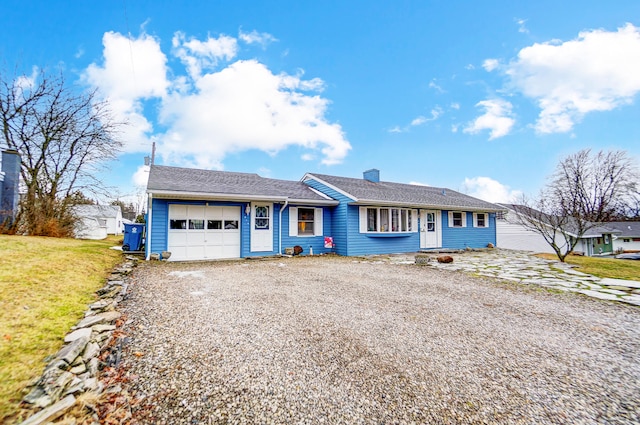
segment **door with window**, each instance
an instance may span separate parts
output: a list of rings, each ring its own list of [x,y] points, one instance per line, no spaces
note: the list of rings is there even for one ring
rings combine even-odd
[[[273,251],[273,217],[274,215],[272,203],[252,203],[251,226],[251,242],[250,244],[252,252],[268,252]]]
[[[435,210],[422,210],[420,216],[421,220],[420,229],[420,248],[423,249],[436,248],[441,246],[440,212]]]

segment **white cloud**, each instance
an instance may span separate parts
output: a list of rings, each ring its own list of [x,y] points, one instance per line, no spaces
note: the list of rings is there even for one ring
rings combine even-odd
[[[274,36],[268,33],[260,33],[255,30],[251,31],[250,33],[246,33],[241,30],[239,32],[239,39],[244,42],[248,44],[260,44],[264,48],[270,43],[278,41]]]
[[[16,95],[20,96],[22,92],[31,90],[35,88],[39,71],[37,66],[32,67],[32,72],[30,76],[24,75],[18,76],[15,81],[15,87],[18,92]]]
[[[308,153],[304,153],[306,154],[301,155],[301,160],[306,161],[311,161],[315,159],[315,155]]]
[[[435,121],[442,115],[443,111],[440,106],[437,106],[430,111],[431,115],[430,117],[426,117],[421,115],[413,119],[407,126],[403,127],[395,126],[387,131],[393,133],[401,133],[410,131],[410,128],[413,127],[422,125],[428,122]]]
[[[508,135],[516,122],[512,117],[512,103],[499,98],[495,98],[478,102],[475,106],[484,108],[484,114],[478,117],[466,126],[463,131],[470,134],[476,134],[484,130],[490,130],[489,140],[491,140]]]
[[[518,25],[518,32],[523,33],[529,33],[529,31],[526,27],[525,25],[527,21],[528,20],[524,19],[515,18],[514,20]]]
[[[434,81],[436,80],[432,80],[429,84],[428,87],[434,89],[436,92],[441,93],[445,93],[445,90]]]
[[[522,191],[517,190],[513,190],[508,186],[488,177],[475,177],[473,178],[465,178],[463,185],[464,192],[471,196],[490,202],[512,203],[522,196]]]
[[[132,181],[135,187],[146,187],[147,185],[149,174],[150,167],[145,165],[140,165],[132,177]]]
[[[161,144],[163,157],[172,162],[188,162],[204,168],[219,168],[221,160],[229,153],[252,149],[262,150],[273,154],[292,145],[321,150],[323,156],[322,163],[329,165],[341,162],[351,148],[340,126],[329,122],[324,118],[329,101],[315,94],[307,95],[302,92],[318,85],[287,74],[274,74],[264,65],[254,60],[236,62],[218,72],[207,74],[196,81],[196,89],[193,93],[170,96],[161,113],[161,122],[170,128]]]
[[[174,53],[183,63],[186,66],[191,78],[196,79],[200,77],[203,70],[213,70],[218,64],[221,59],[228,61],[232,59],[236,56],[238,51],[237,40],[231,36],[222,35],[218,38],[208,37],[205,41],[201,41],[192,37],[187,39],[185,34],[181,32],[176,32],[172,40],[172,45],[174,49]]]
[[[262,176],[263,177],[270,178],[272,174],[272,171],[268,168],[264,167],[260,167],[258,170],[258,174]]]
[[[428,121],[426,117],[423,116],[419,116],[417,117],[411,121],[410,125],[413,126],[417,126],[423,124]]]
[[[321,78],[303,79],[303,70],[297,70],[294,75],[283,73],[275,74],[256,60],[238,60],[219,69],[213,69],[223,61],[228,61],[238,56],[237,40],[228,36],[208,37],[204,42],[177,32],[174,38],[172,54],[180,59],[186,68],[186,74],[174,69],[170,73],[167,66],[168,58],[160,49],[160,40],[145,34],[131,40],[121,34],[109,32],[104,35],[104,63],[90,65],[83,74],[84,81],[97,88],[109,102],[116,119],[129,121],[128,125],[120,136],[126,142],[126,152],[150,152],[151,141],[157,142],[157,155],[167,163],[208,168],[223,168],[222,162],[227,154],[254,149],[274,154],[293,145],[307,148],[309,160],[317,151],[321,163],[329,165],[341,162],[351,148],[340,125],[329,121],[325,117],[330,100],[319,96],[325,85]]]
[[[450,108],[455,110],[459,110],[460,108],[460,104],[456,102],[452,103],[451,102]]]
[[[500,64],[498,60],[496,59],[487,59],[483,61],[482,67],[488,72],[490,72],[498,68]]]
[[[587,113],[597,111],[607,111],[632,102],[633,98],[640,92],[640,29],[630,23],[614,32],[602,30],[593,30],[581,32],[576,39],[564,42],[556,41],[534,44],[521,50],[517,58],[508,65],[506,72],[514,89],[537,101],[541,110],[535,128],[538,133],[550,133],[569,132]]]
[[[171,83],[167,80],[167,58],[160,49],[159,41],[149,35],[143,34],[135,39],[130,39],[118,33],[108,32],[103,35],[103,49],[104,62],[102,66],[91,64],[84,72],[82,78],[86,83],[99,89],[100,95],[107,100],[115,121],[127,123],[119,136],[124,143],[124,152],[149,152],[151,143],[152,125],[144,115],[143,99],[164,98]]]

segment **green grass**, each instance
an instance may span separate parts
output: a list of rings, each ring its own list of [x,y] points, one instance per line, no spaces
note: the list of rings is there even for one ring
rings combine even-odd
[[[568,263],[577,266],[576,270],[603,278],[611,278],[633,280],[640,281],[640,261],[634,260],[624,260],[609,258],[603,258],[582,256],[568,255],[565,260]],[[552,254],[539,254],[540,257],[552,260],[557,260],[556,256]]]
[[[0,235],[0,423],[8,422],[20,412],[19,403],[24,395],[23,391],[27,384],[42,373],[46,357],[55,353],[62,347],[64,334],[83,317],[88,304],[95,300],[94,292],[103,286],[110,271],[122,258],[121,253],[108,248],[117,244],[118,239],[114,237],[99,241]]]

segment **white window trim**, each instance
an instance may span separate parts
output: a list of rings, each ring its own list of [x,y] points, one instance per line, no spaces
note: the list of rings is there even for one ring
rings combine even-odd
[[[467,223],[466,212],[458,211],[449,211],[448,214],[448,227],[464,228],[467,227]],[[453,221],[454,223],[453,216],[454,213],[459,213],[461,214],[462,222],[462,226],[454,226]]]
[[[296,237],[310,237],[323,236],[323,208],[303,207],[299,208],[314,209],[314,234],[298,235],[298,207],[289,207],[289,236]]]
[[[489,214],[487,213],[473,213],[473,226],[476,227],[482,228],[486,228],[490,227],[489,224]],[[485,219],[485,224],[484,226],[480,226],[478,223],[478,216],[480,215],[484,215]]]
[[[418,222],[416,210],[407,208],[385,207],[368,206],[368,207],[359,207],[359,227],[360,233],[377,234],[391,234],[389,235],[402,234],[417,233],[418,229]],[[401,210],[407,211],[407,225],[408,229],[405,231],[400,230],[394,231],[391,230],[385,231],[380,230],[381,223],[380,218],[380,210],[389,210],[388,216],[389,224],[392,224],[392,214],[391,210],[398,210],[398,224],[400,229],[402,228]],[[376,209],[377,220],[376,222],[377,228],[375,231],[368,231],[367,212],[368,209]],[[411,224],[409,227],[409,220]]]

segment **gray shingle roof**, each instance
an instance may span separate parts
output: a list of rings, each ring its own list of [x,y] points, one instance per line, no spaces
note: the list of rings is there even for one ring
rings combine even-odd
[[[608,223],[590,223],[586,223],[591,226],[582,236],[583,238],[600,237],[606,234],[618,234],[622,231],[613,225],[617,223],[606,222]],[[516,211],[522,214],[528,215],[538,219],[546,219],[540,221],[543,222],[549,223],[551,217],[535,209],[526,206],[515,204],[498,204],[515,212]],[[570,234],[577,235],[578,229],[576,222],[569,218],[569,221],[562,227]],[[640,229],[640,225],[636,228]]]
[[[627,222],[609,222],[604,224],[608,227],[619,231],[618,237],[640,237],[640,222],[633,222],[629,221]]]
[[[450,189],[428,186],[414,185],[381,181],[377,183],[371,182],[361,178],[351,178],[312,173],[308,173],[308,177],[315,177],[339,189],[355,198],[357,202],[362,203],[367,202],[385,204],[409,205],[419,207],[443,208],[444,209],[463,208],[480,211],[502,211],[506,208],[454,191]]]
[[[256,174],[196,169],[155,165],[151,166],[147,189],[150,193],[159,192],[181,192],[213,196],[218,195],[233,195],[239,197],[260,197],[266,199],[290,199],[314,201],[330,201],[325,197],[317,194],[302,182],[264,178]]]
[[[116,205],[92,205],[89,204],[85,205],[77,205],[73,207],[73,212],[77,215],[82,217],[105,218],[116,218],[121,210],[120,206]]]

